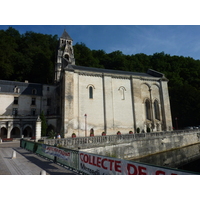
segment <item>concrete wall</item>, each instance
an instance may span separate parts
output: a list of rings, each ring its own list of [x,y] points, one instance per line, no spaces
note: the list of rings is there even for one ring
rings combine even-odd
[[[133,141],[128,142],[124,143],[109,145],[110,144],[105,144],[100,147],[86,148],[80,150],[90,153],[98,154],[108,156],[113,156],[118,158],[127,159],[136,158],[153,154],[170,150],[177,148],[183,147],[188,145],[195,144],[200,142],[200,131],[198,130],[199,131],[188,132],[190,133],[185,132],[181,133],[179,132],[172,134],[165,134],[162,136],[156,136],[150,137],[147,135],[143,138],[139,138]]]
[[[158,166],[162,166],[176,168],[182,169],[179,167],[181,166],[196,160],[200,158],[199,150],[200,148],[200,143],[196,144],[173,150],[160,153],[149,156],[144,157],[136,159],[133,161],[145,163],[150,163]]]

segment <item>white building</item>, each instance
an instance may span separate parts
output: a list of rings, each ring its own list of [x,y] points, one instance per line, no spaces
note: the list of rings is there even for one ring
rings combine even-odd
[[[90,130],[93,129],[95,135],[100,135],[104,130],[108,135],[112,135],[119,131],[123,134],[131,131],[135,132],[139,127],[140,131],[146,132],[149,127],[151,131],[164,131],[172,129],[172,124],[168,89],[167,85],[168,81],[164,75],[158,72],[149,69],[147,73],[120,71],[77,66],[75,64],[74,54],[71,37],[64,31],[63,35],[60,37],[57,61],[55,68],[55,86],[29,83],[24,83],[8,81],[0,81],[0,100],[1,104],[0,111],[0,131],[1,137],[9,137],[34,136],[35,130],[35,123],[38,115],[43,111],[46,115],[48,125],[65,137],[71,137],[72,132],[79,136],[89,136]]]
[[[49,124],[49,128],[55,129],[57,125],[56,123],[57,119],[56,112],[56,86],[39,84],[24,82],[19,82],[0,80],[0,125],[0,138],[21,138],[22,136],[27,137],[35,137],[35,127],[38,116],[43,111],[46,116],[48,124]]]

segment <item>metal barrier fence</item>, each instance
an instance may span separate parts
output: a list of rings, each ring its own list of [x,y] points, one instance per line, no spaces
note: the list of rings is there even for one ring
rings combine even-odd
[[[104,156],[74,150],[52,146],[36,142],[29,141],[21,138],[20,143],[20,147],[30,151],[48,159],[52,160],[58,164],[63,166],[77,173],[84,175],[85,174],[90,175],[161,175],[159,174],[166,175],[175,175],[173,174],[182,175],[186,175],[199,174],[197,173],[189,172],[180,170],[163,167],[135,162],[121,159]]]
[[[87,174],[79,170],[79,154],[78,156],[79,151],[69,149],[50,145],[43,144],[38,142],[28,141],[30,140],[21,139],[20,142],[20,147],[37,154],[38,155],[53,161],[54,162],[62,166],[66,167],[66,168],[75,172],[79,174]],[[65,152],[70,154],[70,159],[64,159],[48,153],[45,151],[47,147],[53,147],[54,149],[58,149]]]

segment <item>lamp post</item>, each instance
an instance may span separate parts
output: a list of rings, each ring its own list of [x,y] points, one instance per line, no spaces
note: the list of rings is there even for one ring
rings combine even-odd
[[[87,137],[87,114],[84,115],[85,119],[85,137]]]
[[[176,123],[176,128],[178,131],[178,119],[179,118],[175,117]]]

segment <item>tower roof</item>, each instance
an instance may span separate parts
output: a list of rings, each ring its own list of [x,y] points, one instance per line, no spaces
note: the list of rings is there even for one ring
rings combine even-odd
[[[61,37],[61,38],[65,39],[72,40],[72,39],[66,31],[64,28],[64,31]]]

